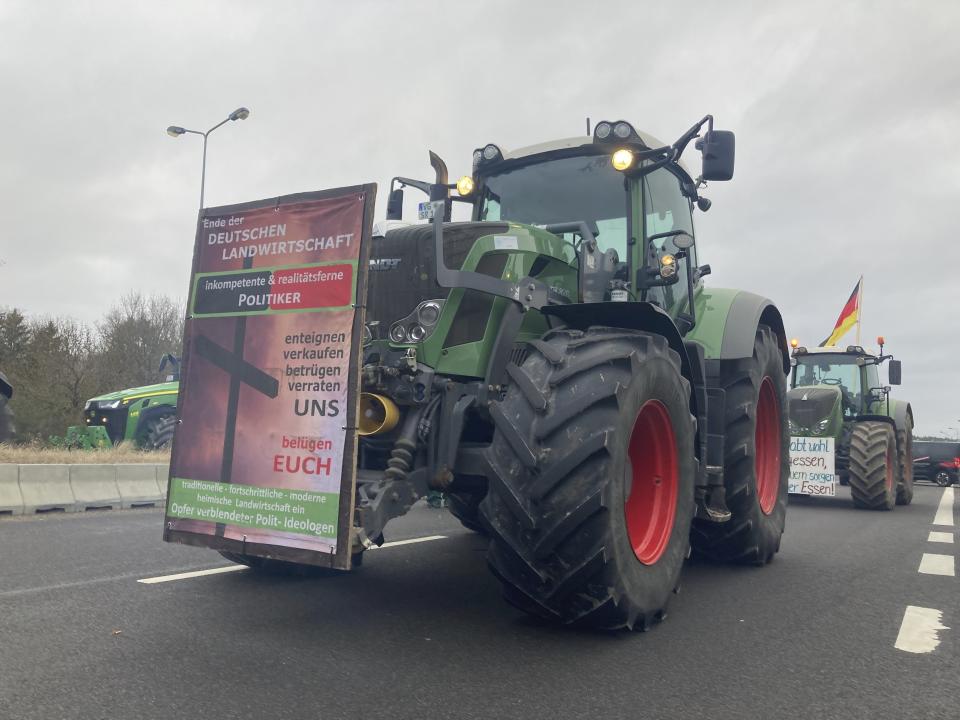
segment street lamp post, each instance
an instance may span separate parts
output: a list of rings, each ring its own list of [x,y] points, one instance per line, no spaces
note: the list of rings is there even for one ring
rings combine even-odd
[[[179,126],[169,126],[166,130],[167,134],[175,138],[185,134],[196,134],[203,137],[202,172],[201,178],[200,201],[200,209],[202,210],[204,206],[205,176],[205,172],[207,151],[207,141],[209,134],[229,121],[244,120],[249,116],[250,112],[246,107],[240,107],[234,111],[226,118],[209,129],[205,132],[187,129]]]

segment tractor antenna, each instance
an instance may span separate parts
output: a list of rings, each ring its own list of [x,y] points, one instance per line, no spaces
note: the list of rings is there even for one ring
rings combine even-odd
[[[591,136],[591,126],[590,119],[588,116],[586,119],[586,132],[587,136]]]

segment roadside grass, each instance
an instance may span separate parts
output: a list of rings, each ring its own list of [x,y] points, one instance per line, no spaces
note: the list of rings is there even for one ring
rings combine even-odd
[[[19,464],[96,464],[139,463],[165,463],[170,461],[170,450],[152,451],[137,450],[132,443],[125,442],[111,448],[86,450],[58,448],[38,443],[16,445],[0,443],[0,463]]]

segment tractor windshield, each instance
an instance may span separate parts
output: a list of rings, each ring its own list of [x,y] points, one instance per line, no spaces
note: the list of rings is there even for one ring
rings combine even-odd
[[[809,354],[797,356],[797,363],[793,373],[793,387],[801,387],[822,385],[839,387],[842,395],[845,415],[855,414],[860,409],[862,396],[860,367],[855,356],[818,354]]]
[[[524,166],[484,178],[478,219],[487,221],[506,220],[528,224],[546,224],[581,221],[595,223],[599,232],[598,241],[602,249],[615,248],[621,261],[626,260],[626,215],[627,199],[624,186],[624,177],[612,167],[608,154],[561,158]]]
[[[794,380],[794,387],[823,384],[834,385],[841,385],[850,390],[855,389],[859,390],[860,382],[859,367],[853,357],[818,355],[807,355],[798,357]]]

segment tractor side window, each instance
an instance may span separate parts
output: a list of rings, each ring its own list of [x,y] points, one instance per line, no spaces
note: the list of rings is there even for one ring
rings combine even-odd
[[[484,203],[481,211],[480,220],[483,221],[497,221],[501,220],[500,204],[499,200],[491,197],[488,197]]]
[[[642,182],[644,227],[644,237],[648,238],[657,234],[674,230],[683,230],[692,236],[694,233],[689,200],[682,195],[678,179],[666,169],[661,168],[645,176]],[[673,308],[678,301],[686,298],[687,262],[679,262],[678,267],[678,282],[672,286],[652,289],[650,299],[660,302],[665,309]],[[661,238],[648,244],[646,249],[648,265],[659,264],[660,258],[666,254],[676,254],[678,250],[673,242],[673,238]],[[696,266],[695,246],[691,250],[690,266]]]
[[[881,387],[879,379],[878,369],[877,365],[870,364],[865,367],[866,385],[864,389],[865,393],[875,389]],[[883,404],[882,401],[884,397],[881,393],[877,393],[869,396],[871,411],[879,412]]]

